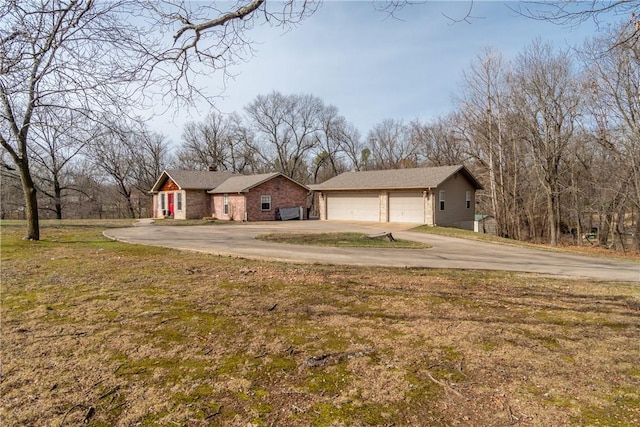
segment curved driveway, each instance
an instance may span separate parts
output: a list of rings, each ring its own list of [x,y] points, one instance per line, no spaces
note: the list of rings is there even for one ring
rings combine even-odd
[[[405,224],[349,223],[325,221],[289,221],[262,223],[243,223],[228,225],[194,226],[154,226],[150,225],[106,230],[105,236],[119,241],[222,255],[293,262],[374,266],[474,269],[517,271],[572,277],[581,277],[611,281],[624,281],[640,283],[640,263],[629,262],[575,255],[468,240],[407,231],[412,225]],[[341,248],[280,244],[261,241],[254,238],[261,234],[292,232],[335,232],[340,231],[372,233],[388,231],[398,238],[423,242],[432,247],[428,249],[397,249]]]

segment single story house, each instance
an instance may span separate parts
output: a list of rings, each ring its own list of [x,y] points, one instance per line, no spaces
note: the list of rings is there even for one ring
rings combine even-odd
[[[288,215],[301,219],[305,218],[309,188],[277,172],[253,175],[240,175],[227,171],[202,171],[164,170],[150,191],[153,196],[153,218],[172,217],[176,219],[199,219],[207,217],[223,220],[252,221],[265,221],[278,219],[280,210],[299,211],[300,215]]]
[[[280,211],[297,207],[300,213],[297,219],[306,219],[307,197],[309,193],[309,188],[280,173],[268,173],[256,175],[236,175],[229,178],[218,186],[208,191],[212,198],[212,208],[213,216],[220,219],[251,221],[266,221],[280,219]]]
[[[401,222],[443,226],[449,226],[473,230],[475,210],[475,193],[483,187],[464,165],[405,169],[346,172],[317,185],[309,186],[313,190],[319,192],[320,220],[333,220],[387,222]]]

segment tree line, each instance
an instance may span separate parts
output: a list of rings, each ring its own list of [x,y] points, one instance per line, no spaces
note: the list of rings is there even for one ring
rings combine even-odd
[[[176,48],[175,44],[151,61],[143,55],[157,39],[133,25],[124,25],[116,18],[139,2],[105,2],[31,2],[39,14],[26,12],[12,4],[3,7],[4,19],[14,18],[2,33],[0,97],[2,104],[2,160],[1,213],[3,217],[27,217],[35,205],[37,217],[142,217],[150,214],[148,191],[164,168],[228,170],[244,174],[279,171],[304,184],[318,183],[345,171],[464,164],[477,175],[486,188],[479,196],[476,211],[496,218],[498,235],[515,239],[582,244],[595,228],[599,245],[640,251],[640,47],[637,15],[573,49],[560,49],[535,40],[510,62],[489,47],[481,52],[464,73],[453,112],[426,122],[417,118],[409,122],[392,118],[381,121],[364,135],[333,106],[310,94],[284,94],[277,92],[259,95],[241,111],[226,115],[213,110],[203,120],[186,123],[177,147],[129,112],[132,106],[151,102],[149,87],[161,87],[159,95],[189,102],[198,88],[189,85],[190,54],[197,50],[201,32],[214,27],[186,26],[176,33],[176,40],[191,32],[196,35]],[[299,18],[314,11],[302,9]],[[161,13],[158,24],[170,16]],[[112,55],[103,55],[106,44]],[[30,230],[26,237],[39,239]],[[224,71],[227,64],[214,63]],[[223,50],[234,51],[229,44]]]

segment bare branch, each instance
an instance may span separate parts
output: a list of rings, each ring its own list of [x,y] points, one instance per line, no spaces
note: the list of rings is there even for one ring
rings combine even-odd
[[[637,15],[640,10],[640,1],[636,0],[621,0],[609,1],[592,0],[588,1],[520,1],[517,6],[507,6],[517,13],[532,19],[549,21],[564,26],[577,26],[590,19],[597,24],[601,25],[601,17],[607,14],[611,14],[617,18]]]
[[[478,19],[479,17],[472,16],[472,12],[474,7],[474,0],[470,0],[469,3],[468,8],[464,16],[460,17],[452,17],[444,13],[441,14],[450,21],[452,25],[455,24],[464,22],[470,24],[473,19]]]
[[[174,37],[174,41],[177,41],[186,31],[194,31],[196,38],[192,44],[192,47],[196,45],[202,31],[212,28],[225,25],[230,21],[236,19],[243,19],[257,10],[266,0],[253,0],[250,4],[240,7],[234,11],[225,14],[217,18],[206,21],[200,24],[192,24],[185,18],[179,17],[180,21],[186,25],[178,30]]]

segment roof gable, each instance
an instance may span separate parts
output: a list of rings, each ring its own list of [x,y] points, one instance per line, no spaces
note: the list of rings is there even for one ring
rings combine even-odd
[[[276,177],[280,176],[298,185],[303,188],[308,189],[307,187],[278,172],[271,173],[252,175],[240,175],[232,176],[218,186],[207,192],[212,194],[237,193],[248,192],[253,188]]]
[[[167,179],[171,179],[181,190],[209,190],[216,187],[235,174],[229,171],[200,171],[178,170],[165,170],[161,175],[152,188],[150,192],[157,192],[162,186]]]
[[[158,179],[151,189],[151,193],[158,192],[167,180],[171,180],[178,186],[180,190],[203,190],[213,194],[228,193],[237,193],[246,192],[255,187],[276,177],[280,176],[307,190],[310,188],[278,172],[252,175],[241,175],[235,174],[229,171],[200,171],[178,170],[165,170]]]
[[[459,171],[478,189],[483,188],[473,175],[462,165],[435,167],[402,169],[347,172],[330,179],[321,184],[315,185],[311,188],[318,191],[329,190],[361,190],[374,189],[378,190],[389,189],[414,189],[435,188]]]

